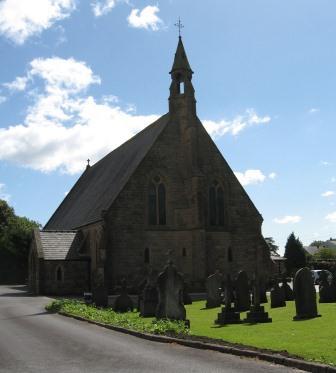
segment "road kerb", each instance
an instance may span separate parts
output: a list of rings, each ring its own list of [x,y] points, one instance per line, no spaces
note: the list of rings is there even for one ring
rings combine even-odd
[[[118,332],[131,335],[140,338],[163,343],[174,343],[185,346],[199,349],[216,351],[219,352],[244,357],[257,359],[306,371],[316,373],[327,373],[336,372],[336,368],[325,364],[315,363],[291,357],[288,357],[275,352],[273,353],[266,353],[263,351],[253,350],[242,348],[215,344],[173,337],[145,333],[111,325],[102,323],[79,316],[60,311],[60,315],[73,318],[77,320],[83,321]]]

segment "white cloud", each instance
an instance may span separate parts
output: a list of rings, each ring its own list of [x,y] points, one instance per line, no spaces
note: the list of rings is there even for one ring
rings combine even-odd
[[[327,161],[321,161],[321,165],[326,166],[330,166],[333,164],[331,162]]]
[[[252,170],[247,170],[243,173],[239,172],[235,172],[235,174],[241,184],[244,186],[252,184],[256,184],[261,183],[265,181],[266,177],[261,171],[256,169],[256,170],[250,169]]]
[[[300,216],[295,215],[295,216],[288,215],[281,218],[274,218],[273,221],[278,224],[286,224],[297,223],[301,221],[302,219],[302,217]]]
[[[85,63],[71,59],[54,58],[36,59],[31,62],[28,73],[32,85],[30,93],[33,99],[32,105],[28,108],[26,117],[23,123],[0,129],[0,159],[7,160],[20,165],[45,172],[57,170],[72,174],[82,171],[86,165],[86,160],[89,156],[93,163],[128,139],[147,125],[157,119],[157,115],[138,116],[127,112],[115,104],[116,98],[107,96],[100,101],[84,93],[94,84],[99,84],[100,80]],[[42,80],[42,89],[41,84],[34,86],[37,80]]]
[[[332,183],[335,183],[336,181],[336,177],[332,177],[331,180]]]
[[[136,28],[140,28],[151,29],[154,31],[158,31],[163,22],[163,21],[155,14],[159,12],[159,8],[156,6],[147,6],[141,10],[137,9],[133,9],[127,19],[130,26]]]
[[[222,136],[226,134],[230,134],[234,136],[238,135],[241,131],[249,127],[262,124],[267,124],[271,121],[271,117],[267,115],[262,117],[258,116],[254,109],[247,109],[244,115],[239,115],[231,120],[224,119],[219,121],[204,120],[203,123],[208,132],[213,136],[216,137]]]
[[[115,7],[117,0],[109,0],[97,1],[97,0],[91,3],[92,10],[95,16],[98,17],[105,15],[108,13]]]
[[[336,212],[334,212],[329,214],[324,218],[327,220],[332,223],[336,223]]]
[[[0,199],[9,202],[9,201],[11,197],[7,192],[6,194],[6,188],[5,184],[1,183],[0,184]]]
[[[320,195],[323,197],[329,197],[334,195],[336,193],[333,191],[327,191],[323,193]]]
[[[1,96],[0,94],[0,104],[4,103],[7,99],[5,96]]]
[[[321,110],[318,108],[313,108],[309,109],[308,113],[311,114],[313,114],[318,112]]]
[[[277,176],[278,175],[274,172],[272,172],[267,176],[271,179],[275,179]]]
[[[26,76],[22,77],[18,76],[20,77],[16,77],[15,80],[9,83],[4,83],[3,85],[11,91],[23,91],[25,90],[29,79]]]
[[[99,99],[93,97],[87,93],[92,85],[101,83],[100,77],[95,75],[89,66],[72,58],[64,59],[57,57],[51,58],[36,58],[29,64],[26,75],[20,78],[29,81],[27,93],[32,101],[27,110],[25,118],[22,123],[12,125],[6,128],[0,128],[0,160],[6,160],[22,166],[45,172],[58,170],[72,174],[82,171],[86,165],[86,159],[90,158],[93,163],[138,132],[146,126],[158,118],[158,115],[136,115],[136,109],[132,104],[121,108],[118,97],[111,95],[106,95]],[[235,173],[243,185],[262,183],[267,177],[259,170],[248,170],[243,173]],[[258,117],[254,110],[249,110],[245,121],[250,125],[269,122],[269,117]],[[224,132],[216,131],[211,134]]]
[[[54,23],[67,17],[68,17],[75,8],[75,0],[7,0],[2,0],[0,3],[0,34],[2,34],[11,40],[18,44],[23,44],[27,38],[40,33],[44,30],[50,28]]]

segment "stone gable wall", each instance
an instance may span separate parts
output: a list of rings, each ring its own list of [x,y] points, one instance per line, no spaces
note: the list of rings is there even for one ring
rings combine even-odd
[[[195,289],[201,287],[207,275],[213,273],[216,268],[234,273],[243,268],[251,274],[255,267],[256,251],[260,249],[260,258],[263,257],[263,239],[261,235],[261,217],[215,146],[197,120],[190,126],[186,125],[182,126],[179,120],[172,120],[167,126],[109,210],[106,223],[108,237],[106,270],[110,291],[121,278],[126,277],[130,283],[138,283],[143,277],[149,265],[144,263],[144,251],[147,246],[150,250],[151,266],[154,270],[162,270],[168,258],[167,251],[172,250],[171,256],[180,271],[184,273],[187,280]],[[147,190],[150,180],[157,175],[165,182],[167,197],[167,226],[148,226]],[[225,197],[226,224],[224,228],[210,227],[208,223],[208,189],[213,180],[217,180],[223,185]],[[233,251],[233,261],[228,263],[228,249]],[[186,248],[186,256],[182,256],[182,249]]]

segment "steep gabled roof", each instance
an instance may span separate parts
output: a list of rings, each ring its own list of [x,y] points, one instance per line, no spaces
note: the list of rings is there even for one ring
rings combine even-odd
[[[79,251],[81,241],[76,231],[40,231],[39,234],[40,234],[41,246],[43,253],[43,258],[46,260],[65,260],[78,259],[78,249]]]
[[[161,132],[165,127],[169,120],[169,114],[166,114],[140,132],[129,140],[107,155],[94,165],[86,170],[81,176],[47,223],[44,228],[48,230],[70,230],[100,220],[101,216],[103,210],[107,210],[124,187],[127,182],[154,143]]]

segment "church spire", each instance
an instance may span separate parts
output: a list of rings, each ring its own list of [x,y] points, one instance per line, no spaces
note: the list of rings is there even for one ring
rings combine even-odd
[[[194,95],[194,90],[193,86],[191,82],[193,72],[190,66],[184,47],[180,34],[172,68],[170,72],[171,77],[172,81],[170,86],[169,107],[169,113],[176,113],[183,107],[188,110],[191,115],[196,115],[196,101]],[[179,19],[179,35],[180,32],[181,24]]]

